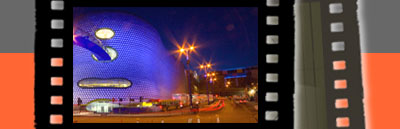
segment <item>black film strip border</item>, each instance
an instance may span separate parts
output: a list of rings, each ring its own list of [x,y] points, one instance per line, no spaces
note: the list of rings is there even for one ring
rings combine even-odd
[[[38,129],[57,128],[61,128],[68,123],[72,123],[72,119],[65,115],[68,110],[73,108],[67,105],[64,100],[69,100],[67,99],[71,95],[63,91],[70,90],[63,85],[67,82],[72,82],[72,77],[65,74],[72,72],[72,65],[67,65],[72,63],[72,58],[68,54],[72,48],[72,46],[65,45],[68,37],[65,24],[69,22],[70,19],[65,18],[70,10],[68,7],[70,1],[56,0],[36,0],[36,26],[37,30],[35,34],[35,127]]]
[[[67,88],[63,85],[72,82],[72,56],[71,56],[72,45],[66,45],[70,40],[68,32],[72,32],[72,18],[68,18],[72,13],[72,1],[57,0],[37,1],[36,6],[37,20],[36,27],[39,28],[36,33],[35,38],[35,105],[36,128],[59,128],[70,127],[72,123],[72,111],[71,102],[66,100],[72,97],[72,88]],[[293,128],[293,100],[294,84],[293,80],[294,42],[294,23],[293,8],[294,0],[285,1],[273,0],[260,0],[259,21],[263,21],[259,25],[260,51],[261,52],[259,73],[261,78],[259,82],[261,84],[260,89],[261,93],[265,94],[266,100],[262,101],[263,95],[261,95],[258,127],[277,128]],[[268,118],[268,113],[277,114],[273,119]],[[280,78],[278,82],[273,81]]]
[[[261,86],[266,86],[265,98],[264,102],[260,102],[266,108],[260,118],[267,122],[267,128],[282,128],[289,129],[294,128],[294,104],[293,100],[294,88],[294,19],[294,0],[266,0],[264,5],[266,5],[266,9],[262,12],[264,17],[259,17],[265,20],[261,28],[266,30],[262,41],[264,41],[261,54],[264,59],[263,62],[259,62],[265,71],[260,72],[260,77],[266,79],[261,81]]]

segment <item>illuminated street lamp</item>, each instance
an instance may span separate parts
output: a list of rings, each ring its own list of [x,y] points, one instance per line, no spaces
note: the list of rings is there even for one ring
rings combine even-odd
[[[254,88],[253,90],[252,88],[249,92],[248,90],[248,94],[251,96],[254,96],[255,92]]]
[[[190,61],[189,54],[195,50],[195,47],[193,45],[188,48],[185,48],[183,44],[182,46],[183,47],[179,49],[180,54],[185,54],[187,62],[186,62],[188,70],[187,74],[188,78],[189,95],[190,102],[190,106],[191,108],[193,107],[192,100],[192,96],[191,83],[190,79],[191,81],[190,74]]]
[[[212,82],[213,79],[212,76],[215,76],[215,73],[209,73],[208,70],[211,69],[211,63],[208,63],[204,65],[202,64],[200,65],[200,69],[204,69],[206,77],[207,87],[207,96],[208,104],[210,104],[209,97],[209,83]],[[214,99],[214,94],[213,97]],[[211,80],[208,80],[209,79]]]
[[[217,80],[215,76],[215,73],[212,73],[213,77],[212,76],[211,80],[213,87],[212,86],[213,94],[213,100],[216,98],[214,97],[215,95],[214,96],[215,92],[215,83],[213,83]]]

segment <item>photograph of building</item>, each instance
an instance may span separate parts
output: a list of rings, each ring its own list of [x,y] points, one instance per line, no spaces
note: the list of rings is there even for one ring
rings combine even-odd
[[[73,28],[80,31],[77,36],[86,32],[88,37],[95,37],[97,32],[103,29],[108,29],[115,34],[109,39],[101,41],[103,47],[107,47],[115,50],[116,54],[115,59],[108,61],[100,61],[95,59],[91,51],[78,45],[74,45],[73,50],[73,88],[74,104],[77,104],[78,97],[85,103],[97,99],[117,99],[121,98],[125,100],[132,98],[137,100],[141,97],[148,99],[170,99],[173,93],[180,93],[188,91],[184,83],[185,75],[182,63],[177,63],[177,59],[168,53],[162,42],[158,33],[150,24],[138,17],[131,14],[120,12],[101,12],[88,14],[81,16],[74,21],[77,27]],[[124,87],[120,88],[114,87],[108,87],[88,88],[79,86],[83,79],[99,79],[92,82],[99,86],[102,83],[110,83],[104,79],[123,79],[131,83],[129,87]]]
[[[202,7],[192,8],[184,7],[180,8],[168,7],[125,7],[121,8],[95,7],[75,7],[74,11],[73,26],[73,123],[80,123],[192,123],[195,116],[199,124],[201,118],[204,123],[258,123],[258,102],[257,95],[258,91],[257,24],[257,8],[247,7]]]

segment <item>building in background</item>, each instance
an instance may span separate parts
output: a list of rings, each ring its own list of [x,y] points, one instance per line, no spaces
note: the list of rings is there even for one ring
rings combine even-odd
[[[252,96],[256,95],[258,87],[258,66],[254,66],[250,67],[244,67],[234,68],[219,70],[215,71],[215,76],[216,80],[211,83],[209,83],[209,89],[210,93],[215,93],[221,96],[229,96],[234,95],[245,96],[249,96],[249,91]],[[201,79],[200,84],[201,89],[200,92],[206,94],[207,92],[207,82],[210,82],[210,80],[206,81],[206,78],[203,73],[200,79]],[[255,91],[250,91],[253,90]]]
[[[186,78],[183,64],[177,62],[175,58],[167,51],[163,45],[158,32],[147,22],[131,14],[118,12],[95,12],[87,14],[76,14],[74,18],[74,37],[77,36],[87,37],[90,42],[95,42],[103,48],[107,48],[107,53],[111,56],[112,60],[106,61],[99,61],[96,54],[93,53],[90,46],[86,48],[76,45],[73,46],[73,103],[76,105],[79,97],[84,104],[96,99],[107,99],[127,101],[134,100],[136,101],[144,99],[171,99],[173,93],[188,93],[188,89],[185,83]],[[101,38],[105,36],[108,38]]]

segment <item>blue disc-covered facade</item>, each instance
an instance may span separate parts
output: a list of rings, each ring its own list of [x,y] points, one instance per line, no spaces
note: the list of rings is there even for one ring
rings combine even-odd
[[[117,52],[116,58],[111,61],[96,61],[93,57],[93,52],[78,45],[73,45],[73,103],[77,104],[78,97],[82,99],[83,104],[95,99],[117,99],[122,98],[127,101],[130,98],[138,99],[141,95],[145,98],[160,99],[170,99],[173,93],[184,93],[188,90],[185,85],[185,77],[183,65],[177,62],[171,53],[165,49],[158,33],[149,23],[129,13],[115,12],[97,12],[95,13],[89,13],[82,15],[74,15],[74,35],[78,35],[75,30],[83,31],[90,37],[92,41],[96,41],[105,47],[111,48]],[[131,86],[127,88],[115,88],[111,87],[91,88],[83,88],[78,85],[79,81],[84,80],[89,78],[104,79],[110,79],[117,78],[129,80],[131,82]],[[114,32],[114,36],[109,39],[100,39],[95,36],[96,31],[102,28],[106,28],[110,29]]]

